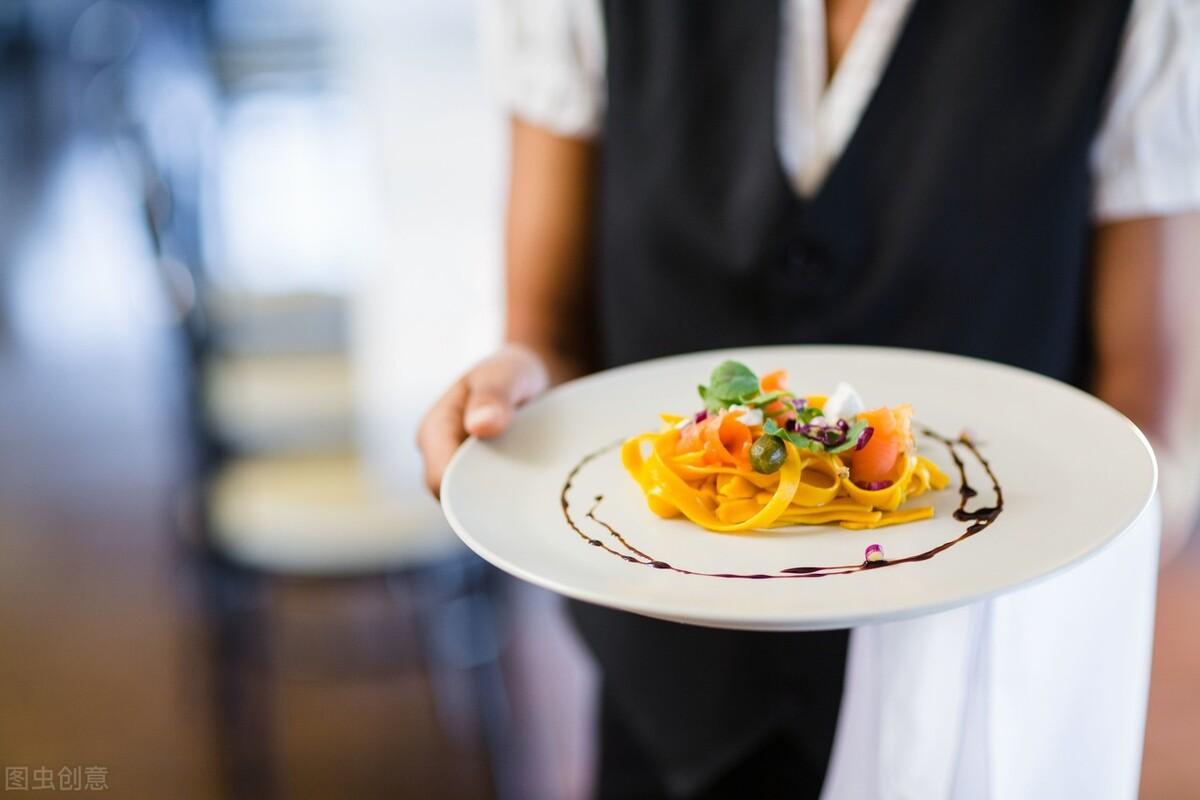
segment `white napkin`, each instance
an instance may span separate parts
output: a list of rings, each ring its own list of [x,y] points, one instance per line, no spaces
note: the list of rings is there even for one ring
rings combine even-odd
[[[912,620],[862,627],[852,631],[842,711],[822,800],[936,800],[1032,800],[1077,797],[1098,800],[1135,798],[1139,779],[1151,650],[1161,517],[1158,500],[1118,539],[1086,561],[1032,586],[970,606]]]

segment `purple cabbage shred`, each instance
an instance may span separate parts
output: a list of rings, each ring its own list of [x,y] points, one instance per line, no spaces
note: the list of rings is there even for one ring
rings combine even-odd
[[[861,433],[858,438],[855,448],[855,450],[862,450],[870,440],[874,432],[873,427],[867,426]]]

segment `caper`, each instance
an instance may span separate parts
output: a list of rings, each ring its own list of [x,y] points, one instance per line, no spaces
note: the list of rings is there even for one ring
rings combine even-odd
[[[764,434],[753,443],[750,449],[750,463],[754,470],[762,474],[771,474],[779,470],[787,459],[786,447],[780,439],[774,435]]]

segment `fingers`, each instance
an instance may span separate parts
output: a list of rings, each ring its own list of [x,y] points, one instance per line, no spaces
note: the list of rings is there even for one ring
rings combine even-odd
[[[463,424],[468,433],[484,438],[498,435],[507,427],[516,408],[522,403],[545,390],[548,380],[540,360],[528,350],[511,345],[473,369],[466,377],[468,392]]]
[[[425,479],[427,487],[435,497],[439,497],[442,478],[446,467],[457,448],[467,436],[463,426],[463,416],[468,390],[464,379],[455,383],[434,405],[426,415],[418,430],[417,443],[425,462]]]
[[[545,390],[549,382],[547,372],[541,361],[531,350],[511,344],[479,364],[458,381],[438,400],[427,414],[418,431],[417,444],[424,458],[426,484],[433,495],[438,496],[446,467],[458,447],[468,434],[486,438],[500,434],[509,424],[516,408],[522,403]]]
[[[497,435],[505,429],[511,419],[516,401],[512,395],[512,386],[501,383],[492,378],[478,378],[468,375],[468,392],[463,424],[467,432],[473,435],[485,438]]]

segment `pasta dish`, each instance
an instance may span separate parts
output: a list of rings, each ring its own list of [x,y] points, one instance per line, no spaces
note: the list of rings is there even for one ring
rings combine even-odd
[[[932,461],[917,453],[912,433],[912,409],[908,404],[866,410],[854,389],[842,383],[829,395],[795,395],[786,388],[787,374],[781,370],[759,377],[741,363],[726,360],[715,369],[708,385],[698,387],[705,407],[690,417],[662,414],[663,429],[629,438],[621,447],[622,464],[642,489],[650,509],[663,518],[682,516],[711,531],[732,532],[785,526],[837,524],[846,529],[874,528],[931,518],[933,506],[905,506],[908,500],[947,486],[950,479]]]

